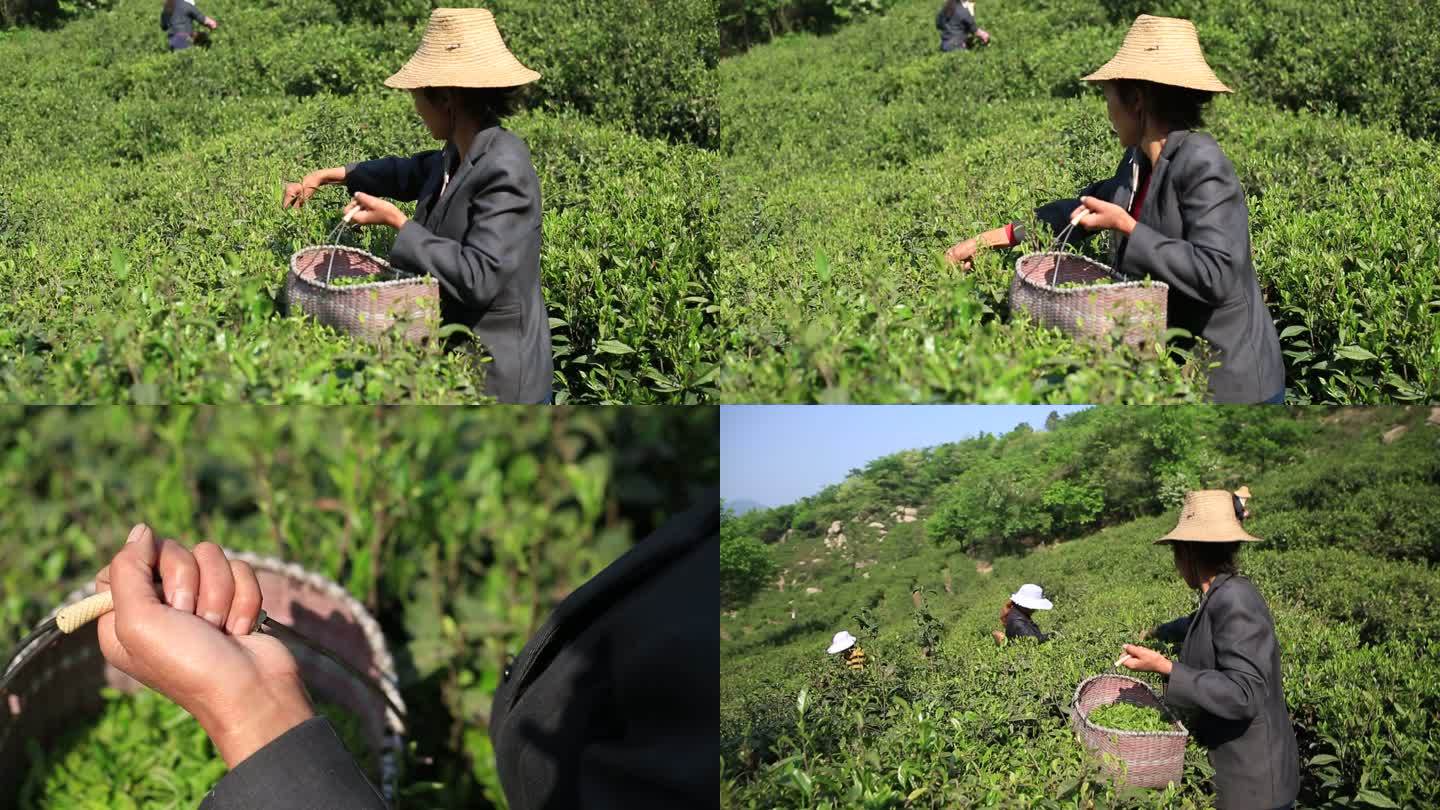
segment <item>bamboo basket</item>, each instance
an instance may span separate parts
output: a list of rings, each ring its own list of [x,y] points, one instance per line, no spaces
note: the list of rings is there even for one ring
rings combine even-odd
[[[438,284],[433,278],[409,274],[394,268],[387,262],[363,250],[341,245],[305,247],[291,257],[286,286],[287,300],[290,306],[333,328],[366,340],[374,340],[399,325],[407,341],[418,342],[434,334],[440,315]],[[334,284],[335,279],[374,278],[372,283]]]
[[[1086,679],[1077,687],[1072,703],[1071,720],[1081,743],[1103,761],[1103,767],[1123,785],[1162,789],[1172,782],[1178,786],[1182,779],[1188,730],[1177,720],[1169,732],[1141,732],[1110,729],[1090,723],[1089,714],[1095,708],[1117,702],[1166,711],[1163,703],[1143,681],[1123,675],[1103,674]],[[1109,753],[1114,759],[1104,758]]]
[[[1168,285],[1163,282],[1127,280],[1108,266],[1080,255],[1057,252],[1029,253],[1019,258],[1009,291],[1012,312],[1023,313],[1042,326],[1055,327],[1078,339],[1101,339],[1119,331],[1125,343],[1132,345],[1155,340],[1164,333],[1167,316]],[[1064,289],[1058,285],[1076,282],[1087,283],[1110,278],[1114,283]]]

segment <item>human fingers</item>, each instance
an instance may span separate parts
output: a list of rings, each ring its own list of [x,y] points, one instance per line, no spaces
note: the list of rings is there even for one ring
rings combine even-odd
[[[263,598],[258,579],[253,569],[249,564],[239,560],[229,560],[234,586],[234,595],[229,611],[228,632],[233,636],[242,636],[252,631],[262,605]]]
[[[171,607],[182,612],[194,614],[200,577],[198,564],[193,554],[183,546],[172,539],[167,539],[160,545],[158,564],[165,601]]]
[[[216,628],[223,630],[229,617],[236,586],[231,566],[222,549],[214,543],[203,542],[194,547],[193,554],[199,574],[196,608],[196,614]]]

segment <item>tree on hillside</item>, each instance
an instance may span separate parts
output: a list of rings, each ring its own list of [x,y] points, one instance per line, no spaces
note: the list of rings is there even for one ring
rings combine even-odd
[[[720,593],[722,609],[734,608],[744,604],[765,586],[776,569],[766,547],[761,541],[751,536],[741,533],[738,520],[729,509],[722,511],[720,554]]]

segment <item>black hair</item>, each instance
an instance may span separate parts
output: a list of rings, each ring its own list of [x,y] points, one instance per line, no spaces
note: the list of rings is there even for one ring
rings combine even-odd
[[[1243,523],[1245,516],[1245,508],[1240,497],[1240,496],[1232,494],[1233,504],[1236,519]]]
[[[448,91],[464,111],[481,121],[498,121],[514,113],[518,107],[520,99],[520,89],[515,87],[489,88],[426,87],[421,90],[431,103],[439,103],[442,99],[442,91]]]
[[[942,10],[943,15],[947,17],[953,16],[956,10],[957,0],[946,0]]]
[[[1144,98],[1146,112],[1167,125],[1170,130],[1193,130],[1203,127],[1203,109],[1214,97],[1215,93],[1140,80],[1120,79],[1114,81],[1121,100],[1132,105],[1137,99]]]
[[[1197,542],[1171,541],[1176,567],[1189,583],[1192,575],[1197,583],[1203,571],[1210,571],[1217,575],[1222,573],[1235,574],[1239,572],[1237,558],[1241,542]]]

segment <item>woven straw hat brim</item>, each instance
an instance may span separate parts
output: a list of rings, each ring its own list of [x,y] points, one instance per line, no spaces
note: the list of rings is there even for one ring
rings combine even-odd
[[[1119,79],[1141,80],[1173,86],[1220,93],[1234,92],[1217,77],[1204,57],[1195,27],[1189,20],[1140,15],[1131,26],[1118,53],[1098,70],[1084,77],[1084,81],[1101,81]]]
[[[506,46],[491,12],[486,9],[454,9],[440,8],[433,11],[417,51],[401,69],[385,80],[384,85],[399,89],[415,89],[429,87],[496,88],[516,87],[539,80],[540,74],[522,64]]]
[[[1233,493],[1240,498],[1248,499],[1252,497],[1248,486],[1243,486]]]
[[[1218,490],[1187,492],[1178,523],[1171,532],[1154,542],[1158,544],[1173,541],[1221,543],[1238,542],[1261,542],[1261,539],[1249,534],[1235,517],[1231,492]]]

